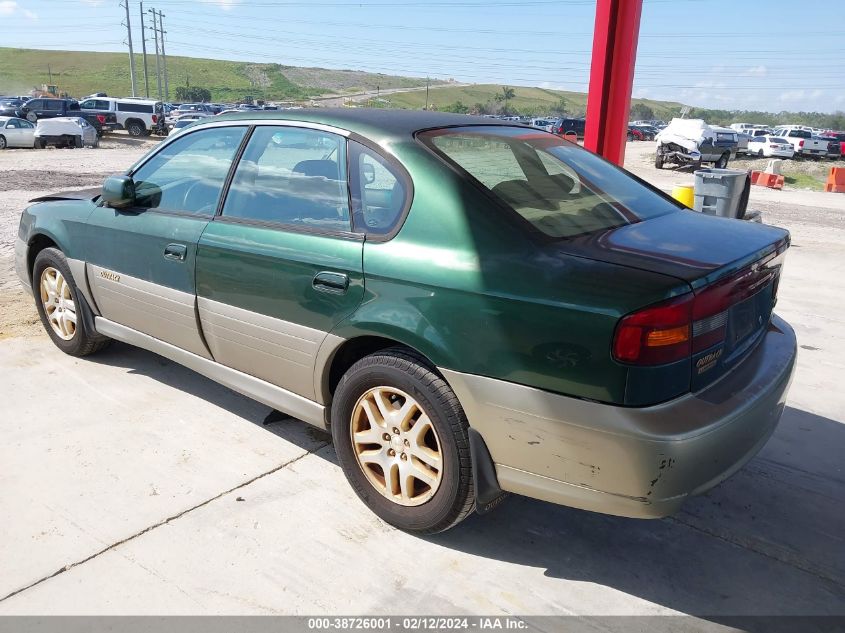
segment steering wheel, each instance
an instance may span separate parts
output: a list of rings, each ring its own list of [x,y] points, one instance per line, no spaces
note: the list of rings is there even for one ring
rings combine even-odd
[[[197,181],[188,187],[183,198],[183,207],[186,211],[208,215],[212,215],[216,212],[219,194],[215,196],[214,200],[208,202],[206,194],[211,187],[201,181]]]

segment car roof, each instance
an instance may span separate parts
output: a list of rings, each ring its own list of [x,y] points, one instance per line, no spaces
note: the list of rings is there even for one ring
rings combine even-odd
[[[269,111],[250,111],[221,115],[208,119],[205,124],[223,121],[253,120],[286,122],[291,121],[314,123],[332,126],[368,137],[387,137],[406,138],[421,130],[433,128],[454,127],[473,125],[498,126],[514,126],[514,122],[461,114],[426,111],[355,108],[315,108],[311,109]]]

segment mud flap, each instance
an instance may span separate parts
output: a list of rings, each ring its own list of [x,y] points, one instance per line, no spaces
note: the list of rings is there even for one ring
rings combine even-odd
[[[486,514],[499,505],[509,495],[500,488],[496,474],[494,463],[481,434],[473,428],[469,428],[468,433],[471,455],[476,510],[478,514]]]

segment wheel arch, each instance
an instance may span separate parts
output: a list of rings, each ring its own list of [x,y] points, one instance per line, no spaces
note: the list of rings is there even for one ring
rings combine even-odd
[[[394,347],[399,347],[411,352],[420,357],[429,367],[433,371],[442,377],[435,363],[425,354],[416,347],[396,337],[363,333],[344,340],[338,345],[332,349],[330,354],[317,369],[315,377],[317,383],[315,387],[318,397],[329,408],[335,391],[342,377],[350,367],[363,358],[379,351]]]
[[[32,276],[35,260],[38,254],[45,249],[52,247],[64,252],[64,250],[58,241],[54,236],[45,232],[40,232],[31,236],[27,243],[27,251],[26,255],[27,269],[27,273],[32,284]]]

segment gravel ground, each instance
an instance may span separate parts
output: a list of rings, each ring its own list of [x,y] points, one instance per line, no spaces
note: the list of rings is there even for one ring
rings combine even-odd
[[[31,198],[59,191],[99,185],[106,176],[123,171],[159,142],[157,138],[133,139],[120,133],[104,137],[98,149],[51,149],[39,150],[11,149],[0,152],[0,253],[0,339],[16,336],[40,335],[41,329],[31,298],[22,291],[14,271],[14,246],[21,212]]]

